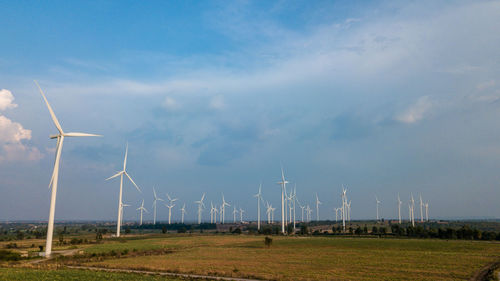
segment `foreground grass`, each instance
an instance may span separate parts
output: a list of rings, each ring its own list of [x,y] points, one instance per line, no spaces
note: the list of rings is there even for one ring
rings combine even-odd
[[[109,250],[165,248],[173,249],[173,253],[162,255],[125,257],[88,263],[87,265],[117,268],[127,268],[168,271],[172,272],[282,280],[450,280],[467,280],[484,265],[500,257],[500,243],[487,242],[404,239],[378,239],[318,237],[274,237],[273,245],[269,248],[264,247],[263,236],[248,236],[219,235],[215,236],[193,236],[162,238],[154,238],[130,241],[125,243],[112,243],[100,245],[86,249],[87,252]]]
[[[159,281],[159,280],[166,281],[171,281],[182,280],[169,277],[141,275],[130,273],[115,273],[81,270],[58,269],[58,270],[33,269],[21,268],[0,268],[0,280],[11,281],[15,281],[17,280],[22,281],[29,280],[46,281],[80,280],[84,281],[91,280],[123,281],[132,280]]]

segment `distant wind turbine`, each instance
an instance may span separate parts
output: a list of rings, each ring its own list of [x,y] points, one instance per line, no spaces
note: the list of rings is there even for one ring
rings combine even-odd
[[[322,202],[321,203],[318,197],[318,195],[316,192],[316,221],[319,221],[319,205],[323,203]]]
[[[260,184],[259,188],[259,192],[253,196],[257,198],[258,215],[257,222],[258,230],[260,230],[260,222],[261,224],[260,212],[261,208],[260,207],[260,202],[264,200],[262,198],[262,194],[261,190],[262,184]]]
[[[176,205],[172,203],[178,200],[177,198],[173,198],[173,199],[170,197],[168,193],[166,195],[169,201],[169,202],[168,206],[166,203],[165,206],[169,209],[168,224],[171,224],[171,214],[172,208]]]
[[[281,181],[277,183],[280,184],[282,188],[281,199],[281,206],[282,224],[282,233],[285,233],[285,201],[284,203],[285,198],[284,198],[286,190],[286,184],[289,183],[289,182],[285,180],[284,171],[283,172],[283,167],[281,167]]]
[[[379,204],[381,204],[381,201],[378,200],[377,196],[375,196],[376,200],[376,215],[377,217],[376,218],[378,222],[380,218],[379,217]]]
[[[403,223],[402,222],[401,217],[401,209],[402,201],[400,199],[399,192],[398,194],[398,210],[399,224]]]
[[[144,208],[144,200],[143,198],[141,206],[135,210],[139,210],[140,212],[140,225],[142,225],[143,217],[143,213],[144,211],[148,213],[147,209]]]
[[[181,209],[181,223],[184,224],[184,215],[186,214],[185,203],[184,203],[182,208]]]
[[[204,192],[200,200],[199,201],[195,201],[196,204],[198,204],[198,224],[201,224],[202,208],[203,210],[204,205],[203,201],[205,197],[205,193]]]
[[[157,196],[156,192],[153,186],[154,202],[153,200],[154,215],[154,219],[153,224],[156,224],[156,218],[157,210],[156,212],[157,206],[157,201],[164,201],[164,200],[158,197]]]
[[[45,257],[50,257],[52,250],[52,245],[54,222],[55,211],[56,197],[58,185],[58,180],[60,161],[64,138],[67,137],[83,137],[100,136],[100,135],[84,133],[74,133],[76,132],[65,133],[62,128],[53,110],[45,96],[41,88],[38,83],[34,81],[38,88],[45,102],[51,116],[52,120],[56,127],[58,131],[58,135],[50,135],[50,139],[57,139],[55,158],[54,166],[52,176],[49,184],[49,188],[52,187],[51,202],[50,206],[48,223],[47,234]]]
[[[123,184],[123,177],[125,174],[139,192],[141,192],[140,188],[139,188],[126,171],[127,158],[128,150],[128,144],[127,142],[123,166],[123,170],[118,172],[114,175],[105,180],[109,180],[114,178],[120,176],[120,181],[119,200],[118,215],[117,224],[116,237],[120,237],[121,220],[122,210],[122,204],[121,206],[123,190],[122,192]]]
[[[228,204],[225,200],[223,193],[222,196],[222,206],[221,204],[222,212],[222,219],[221,223],[224,224],[225,216],[225,208],[226,206],[230,206],[230,204]]]

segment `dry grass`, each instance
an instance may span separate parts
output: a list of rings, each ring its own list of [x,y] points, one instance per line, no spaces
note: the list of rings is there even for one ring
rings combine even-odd
[[[220,235],[218,236],[200,236],[145,239],[121,243],[120,248],[132,242],[129,246],[162,247],[174,249],[174,253],[158,256],[143,256],[107,260],[90,264],[96,266],[106,266],[116,268],[128,268],[239,277],[250,277],[281,280],[433,280],[466,280],[484,265],[500,256],[500,244],[491,242],[397,239],[372,239],[316,237],[305,238],[283,237],[274,237],[273,245],[269,248],[264,247],[264,236],[244,236]],[[106,249],[112,249],[114,244],[106,244]]]

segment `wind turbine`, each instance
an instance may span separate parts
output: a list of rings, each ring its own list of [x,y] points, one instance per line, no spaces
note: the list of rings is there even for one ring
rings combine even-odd
[[[267,223],[270,224],[271,222],[271,210],[272,206],[268,203],[270,202],[266,202],[266,209],[267,219]]]
[[[260,201],[263,201],[262,196],[261,189],[262,185],[261,183],[259,187],[259,192],[253,196],[256,197],[258,202],[258,217],[257,222],[258,230],[260,230],[260,221],[261,223],[260,214]]]
[[[425,203],[425,207],[426,219],[427,223],[429,221],[428,212],[428,203],[429,202]]]
[[[196,204],[198,204],[198,224],[201,224],[201,221],[202,209],[204,206],[204,205],[203,201],[205,197],[205,193],[204,192],[200,200],[199,201],[195,201]]]
[[[122,200],[122,196],[123,190],[122,192],[123,184],[123,175],[126,175],[128,178],[133,184],[140,193],[141,191],[126,171],[127,158],[128,150],[128,144],[127,142],[123,166],[123,170],[108,178],[105,180],[109,180],[114,178],[120,176],[120,181],[119,200],[118,215],[117,224],[116,237],[120,237],[121,218],[122,210],[121,212],[122,206],[121,204]]]
[[[122,203],[120,204],[121,206],[121,221],[122,219],[121,223],[123,223],[123,207],[128,207],[132,205]]]
[[[169,201],[169,205],[165,204],[165,206],[169,209],[168,224],[171,224],[171,212],[172,208],[176,205],[172,203],[178,200],[177,198],[172,199],[169,195],[168,192],[166,195]]]
[[[167,204],[163,204],[169,209],[168,224],[171,224],[171,212],[172,208],[176,205],[171,202],[169,202],[168,206]]]
[[[341,209],[339,208],[334,208],[336,216],[336,222],[338,222],[338,211]]]
[[[398,210],[399,224],[403,223],[402,222],[401,217],[401,212],[400,208],[401,210],[402,201],[400,199],[399,192],[398,194]]]
[[[281,169],[281,182],[278,182],[278,184],[280,184],[282,188],[281,199],[281,206],[282,224],[282,232],[284,235],[285,231],[285,214],[284,197],[286,190],[286,184],[289,183],[289,182],[285,180],[284,172],[282,166]]]
[[[186,213],[185,207],[185,203],[184,203],[182,208],[181,209],[181,223],[184,224],[184,216]]]
[[[141,206],[135,210],[140,210],[140,225],[142,225],[143,215],[143,211],[147,212],[148,214],[148,212],[144,207],[144,200],[143,198]]]
[[[425,222],[424,221],[423,214],[423,205],[424,205],[423,203],[421,193],[420,195],[420,215],[421,223]]]
[[[164,200],[156,196],[158,195],[156,193],[154,188],[153,186],[154,199],[153,203],[154,211],[154,219],[153,223],[156,224],[156,213],[157,201],[164,201]]]
[[[347,219],[349,222],[350,224],[351,220],[351,200],[349,200],[349,203],[346,203],[347,209]]]
[[[377,221],[379,221],[379,204],[381,204],[381,201],[378,200],[377,196],[375,196],[376,200],[376,207]]]
[[[243,223],[244,222],[243,219],[243,213],[245,212],[241,207],[239,212],[240,214],[240,222]]]
[[[319,201],[318,195],[316,192],[316,221],[319,221],[319,205],[323,203]]]
[[[224,198],[224,196],[222,193],[222,206],[221,204],[222,212],[222,224],[224,224],[225,212],[225,206],[229,206],[231,205],[227,203]]]
[[[345,223],[346,217],[346,208],[347,198],[346,191],[347,193],[347,188],[344,187],[344,185],[342,185],[342,214],[343,230],[345,233],[346,229],[346,221]]]
[[[213,202],[209,203],[211,204],[210,215],[210,223],[214,223],[213,222],[214,218],[213,220],[214,214],[214,209]]]
[[[276,209],[277,208],[272,207],[271,210],[272,214],[271,212],[271,223],[274,223],[274,213]]]
[[[46,247],[45,256],[50,257],[52,250],[52,245],[54,222],[55,211],[56,197],[58,184],[58,180],[60,161],[64,138],[67,137],[82,137],[101,136],[101,135],[82,133],[75,132],[65,133],[56,117],[54,112],[41,88],[38,83],[34,81],[38,88],[46,104],[50,114],[53,122],[58,130],[58,134],[48,136],[52,139],[57,139],[56,149],[56,153],[53,171],[49,185],[49,188],[52,187],[51,201],[49,215],[47,233]]]
[[[413,195],[411,193],[411,220],[413,228],[415,226],[414,213],[414,208],[415,204]]]
[[[235,206],[233,206],[233,223],[236,223],[236,214],[239,212],[237,211]]]

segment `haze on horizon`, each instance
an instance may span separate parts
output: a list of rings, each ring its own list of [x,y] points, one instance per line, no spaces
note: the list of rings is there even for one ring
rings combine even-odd
[[[256,203],[254,195],[262,181],[264,198],[277,207],[280,203],[280,162],[284,167],[287,178],[296,189],[299,199],[313,206],[316,191],[323,203],[320,213],[322,219],[335,219],[334,207],[340,206],[341,184],[347,185],[354,219],[375,219],[375,194],[381,201],[381,218],[397,217],[397,193],[402,197],[405,218],[410,192],[429,202],[430,217],[500,217],[500,52],[500,1],[428,1],[368,2],[334,1],[184,2],[60,1],[42,2],[7,1],[1,4],[3,26],[0,30],[0,130],[0,220],[47,220],[50,197],[48,187],[54,159],[55,142],[47,137],[57,131],[33,80],[38,80],[64,129],[104,134],[103,139],[67,139],[64,144],[55,220],[115,220],[119,182],[103,180],[120,170],[127,140],[129,144],[128,171],[144,192],[139,194],[128,182],[124,187],[124,202],[133,205],[124,211],[125,220],[137,218],[136,209],[144,197],[146,208],[151,211],[153,185],[162,198],[168,193],[187,205],[187,220],[194,220],[196,215],[194,202],[207,192],[206,203],[220,203],[222,191],[228,202],[244,209],[247,219],[256,219]],[[162,206],[158,210],[159,220],[166,220],[168,209]],[[174,221],[181,214],[175,206]]]

